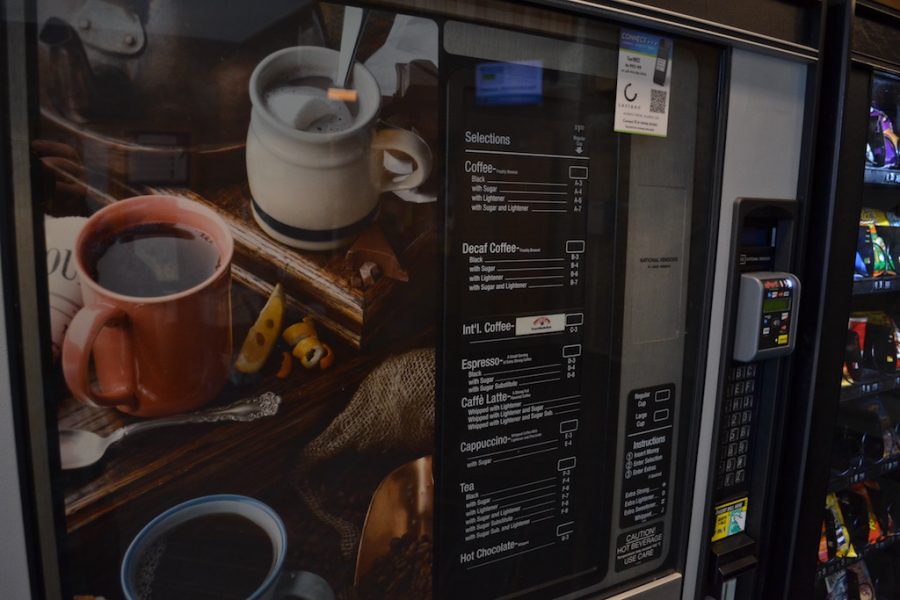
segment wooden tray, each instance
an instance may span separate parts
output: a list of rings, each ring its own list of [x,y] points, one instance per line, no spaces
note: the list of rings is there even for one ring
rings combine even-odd
[[[247,493],[284,481],[300,447],[323,428],[342,409],[364,377],[387,356],[421,346],[433,345],[433,328],[422,329],[416,322],[397,321],[391,331],[368,351],[360,351],[326,336],[326,341],[333,344],[336,360],[333,367],[325,371],[317,369],[305,370],[296,362],[292,373],[284,380],[274,377],[279,361],[273,356],[256,380],[239,387],[230,382],[211,406],[225,405],[240,398],[254,397],[264,392],[274,392],[283,398],[278,413],[252,422],[182,425],[139,434],[112,447],[96,466],[82,470],[64,472],[66,526],[70,534],[122,511],[138,511],[143,518],[160,508],[160,503],[169,504],[200,494],[226,490],[240,490]],[[109,408],[88,407],[67,396],[59,405],[58,427],[82,429],[105,435],[136,419]],[[235,341],[238,345],[266,298],[236,281],[232,291]],[[288,319],[296,319],[299,314],[289,309]]]
[[[260,229],[251,215],[249,190],[244,185],[227,187],[204,196],[185,188],[161,187],[145,187],[143,193],[178,195],[198,201],[217,211],[229,225],[235,240],[235,265],[243,270],[235,273],[240,280],[247,272],[254,275],[243,282],[261,292],[280,281],[303,311],[313,315],[327,328],[356,348],[366,346],[398,309],[414,298],[422,280],[431,280],[436,274],[438,262],[435,250],[435,205],[410,205],[390,195],[383,196],[381,214],[376,222],[382,228],[401,264],[409,272],[410,282],[399,282],[384,276],[368,289],[362,290],[352,284],[353,267],[346,255],[346,249],[329,252],[311,252],[294,249],[273,240]]]
[[[383,196],[381,213],[376,221],[391,244],[399,261],[409,274],[409,282],[403,282],[383,277],[365,291],[352,284],[353,267],[345,249],[328,252],[307,252],[288,247],[268,237],[258,226],[252,217],[249,206],[249,191],[245,185],[233,185],[203,195],[188,188],[151,186],[133,187],[110,181],[111,189],[103,191],[79,181],[87,190],[87,196],[96,204],[108,204],[130,196],[146,194],[163,194],[181,196],[200,202],[216,211],[228,224],[235,240],[233,275],[236,281],[261,294],[267,295],[278,281],[283,284],[290,304],[304,314],[311,314],[325,327],[354,348],[361,348],[370,344],[380,330],[421,294],[431,290],[437,279],[439,262],[436,245],[436,208],[434,204],[417,205],[404,202],[388,194]],[[57,174],[71,178],[67,173]]]

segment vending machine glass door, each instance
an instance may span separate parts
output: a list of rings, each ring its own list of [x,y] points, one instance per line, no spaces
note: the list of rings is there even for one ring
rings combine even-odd
[[[14,278],[15,328],[24,382],[15,409],[27,427],[29,497],[38,516],[34,539],[48,596],[121,598],[447,598],[612,596],[645,586],[677,595],[685,563],[718,211],[717,168],[721,152],[723,47],[632,19],[628,25],[567,8],[502,2],[372,2],[363,7],[313,0],[263,2],[38,0],[8,3],[8,86],[12,252],[2,267]]]

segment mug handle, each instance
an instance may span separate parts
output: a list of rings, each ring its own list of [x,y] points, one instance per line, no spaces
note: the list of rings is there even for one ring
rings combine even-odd
[[[70,324],[63,341],[62,362],[64,377],[73,395],[81,402],[89,405],[113,407],[123,405],[133,408],[137,407],[134,392],[134,361],[130,334],[121,327],[118,337],[121,341],[114,350],[119,355],[106,357],[115,360],[116,369],[104,372],[101,383],[106,390],[100,392],[92,389],[88,371],[90,358],[94,350],[94,344],[97,337],[106,325],[116,321],[123,322],[127,319],[125,312],[115,307],[96,305],[82,307]]]
[[[401,129],[390,128],[377,131],[373,137],[372,148],[376,150],[387,151],[397,151],[407,155],[415,162],[416,168],[409,174],[397,179],[395,174],[385,171],[380,186],[380,192],[411,189],[418,187],[427,179],[431,172],[432,166],[432,154],[429,147],[422,138],[412,132]]]
[[[331,587],[321,576],[305,571],[296,571],[284,575],[279,583],[279,587],[275,598],[282,599],[311,600],[335,600],[335,596]]]

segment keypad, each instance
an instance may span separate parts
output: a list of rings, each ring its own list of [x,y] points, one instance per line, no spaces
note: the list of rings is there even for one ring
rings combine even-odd
[[[721,433],[719,459],[716,471],[716,490],[722,491],[735,486],[742,486],[747,482],[751,432],[754,413],[755,395],[758,385],[756,364],[735,366],[730,369],[722,403]]]

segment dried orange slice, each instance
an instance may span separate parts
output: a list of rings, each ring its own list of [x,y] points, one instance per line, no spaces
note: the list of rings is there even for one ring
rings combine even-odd
[[[301,363],[305,368],[310,369],[317,365],[326,352],[324,347],[317,337],[306,337],[297,343],[292,353]]]
[[[292,348],[303,339],[310,337],[317,337],[317,331],[315,326],[315,322],[309,315],[300,322],[298,322],[286,328],[282,334],[282,339]]]
[[[235,369],[240,372],[250,374],[258,372],[266,362],[278,338],[281,329],[285,307],[285,297],[282,285],[278,283],[273,290],[266,304],[261,311],[256,321],[247,334],[235,363]]]

